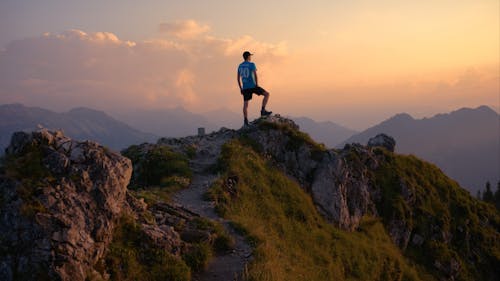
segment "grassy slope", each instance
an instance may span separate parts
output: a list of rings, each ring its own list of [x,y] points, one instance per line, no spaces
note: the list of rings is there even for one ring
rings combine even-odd
[[[232,141],[223,148],[221,162],[224,172],[223,178],[237,175],[238,181],[235,191],[225,185],[222,179],[211,188],[211,195],[216,201],[217,207],[221,214],[230,219],[246,233],[255,246],[254,259],[247,274],[250,280],[434,280],[431,276],[425,274],[411,266],[391,240],[380,221],[375,218],[365,218],[359,231],[352,233],[339,230],[326,222],[317,212],[309,195],[304,192],[297,183],[289,179],[253,150],[238,141]]]
[[[436,260],[443,264],[453,258],[458,261],[462,269],[459,276],[459,280],[487,280],[493,270],[497,271],[500,259],[500,249],[498,229],[500,228],[500,217],[493,207],[472,197],[468,192],[458,186],[456,182],[450,179],[435,166],[412,156],[398,155],[382,151],[387,159],[380,168],[376,171],[375,176],[378,185],[382,187],[384,200],[379,207],[380,214],[386,219],[396,216],[406,222],[418,234],[426,240],[421,246],[415,247],[410,244],[405,254],[419,263],[431,268]],[[409,206],[401,197],[401,179],[414,196],[414,206]],[[450,243],[443,242],[443,232],[451,233]],[[429,258],[432,254],[436,258]]]

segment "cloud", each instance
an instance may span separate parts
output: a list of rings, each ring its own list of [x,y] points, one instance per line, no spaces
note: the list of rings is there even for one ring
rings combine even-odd
[[[159,31],[178,38],[185,39],[189,39],[197,37],[202,34],[204,34],[210,31],[210,26],[203,24],[201,24],[194,20],[183,20],[179,21],[164,23],[159,24]]]
[[[44,33],[43,37],[50,39],[62,40],[71,41],[69,40],[82,41],[87,41],[107,43],[131,46],[135,46],[135,42],[127,41],[123,41],[119,39],[116,35],[110,32],[95,32],[90,34],[80,30],[72,29],[59,34],[55,34],[48,32]]]
[[[211,28],[193,21],[184,21],[162,25],[165,32],[170,32],[175,38],[158,38],[135,42],[124,40],[109,32],[87,32],[80,30],[71,30],[60,33],[46,33],[38,37],[13,41],[0,52],[0,103],[19,102],[60,110],[64,110],[76,106],[87,106],[107,110],[122,110],[136,108],[164,108],[182,106],[192,110],[208,110],[225,106],[240,106],[241,100],[235,79],[237,64],[241,62],[241,53],[247,49],[257,53],[260,62],[258,70],[266,71],[266,65],[278,65],[286,54],[286,43],[273,44],[259,41],[249,36],[238,38],[220,38],[204,34]],[[195,35],[199,37],[195,40],[184,40]]]

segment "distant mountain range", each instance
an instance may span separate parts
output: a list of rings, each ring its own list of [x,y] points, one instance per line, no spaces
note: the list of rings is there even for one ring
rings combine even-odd
[[[332,122],[318,122],[306,117],[290,117],[300,126],[301,130],[310,134],[312,138],[330,147],[341,147],[346,143],[355,142],[365,144],[369,138],[383,132],[395,138],[397,142],[396,149],[399,153],[414,154],[437,165],[448,175],[472,192],[483,189],[486,181],[495,183],[499,180],[500,138],[500,119],[498,114],[489,107],[483,106],[474,109],[465,108],[446,114],[439,114],[431,118],[416,119],[405,113],[396,115],[360,133]],[[155,142],[158,137],[182,137],[196,134],[199,127],[204,127],[207,133],[218,130],[222,127],[238,129],[242,126],[242,116],[227,109],[220,109],[197,115],[182,108],[152,111],[147,110],[116,114],[114,118],[101,111],[85,108],[76,108],[64,113],[59,113],[36,107],[27,107],[20,104],[0,105],[0,152],[6,147],[13,132],[23,130],[28,131],[36,129],[38,125],[53,129],[61,129],[70,137],[81,140],[94,140],[114,149],[121,149],[133,144],[145,142]]]
[[[145,110],[119,114],[116,115],[117,118],[134,127],[153,134],[165,137],[182,137],[196,134],[199,127],[205,128],[206,132],[216,131],[223,127],[234,129],[240,129],[243,123],[243,116],[232,111],[223,108],[199,114],[192,113],[182,108],[173,108],[175,109],[155,110]],[[309,134],[315,139],[323,143],[329,147],[333,147],[358,132],[329,121],[321,122],[305,117],[288,117],[297,123],[303,131]]]
[[[29,107],[19,104],[7,104],[5,105],[0,105],[0,149],[2,153],[6,146],[9,144],[12,133],[16,131],[30,131],[35,130],[40,126],[50,129],[59,129],[63,130],[65,134],[75,139],[82,140],[93,140],[117,150],[122,149],[132,144],[155,141],[158,137],[152,134],[142,132],[130,126],[111,117],[104,112],[82,107],[73,109],[67,112],[59,113],[36,107]]]
[[[396,150],[400,153],[413,154],[437,165],[449,176],[458,181],[460,185],[475,193],[479,189],[483,189],[486,182],[496,183],[500,178],[500,147],[500,117],[498,113],[485,105],[474,109],[464,108],[445,114],[438,114],[431,118],[416,119],[405,113],[396,115],[385,121],[349,138],[344,143],[359,143],[366,144],[369,138],[380,133],[384,133],[395,138],[397,143]]]
[[[242,115],[223,108],[199,114],[192,113],[180,107],[172,109],[158,110],[143,110],[117,114],[113,117],[104,112],[86,108],[76,108],[64,113],[59,113],[36,107],[28,107],[21,104],[0,105],[0,151],[4,149],[10,141],[11,134],[16,131],[29,131],[37,129],[38,125],[52,129],[61,129],[70,137],[82,140],[87,139],[96,141],[115,149],[121,149],[133,144],[148,141],[153,142],[159,137],[183,137],[197,134],[197,129],[203,127],[207,133],[218,130],[222,127],[233,129],[239,129],[242,125]],[[308,133],[314,138],[330,147],[334,146],[356,132],[331,122],[318,122],[306,117],[292,117],[300,126],[302,130]]]

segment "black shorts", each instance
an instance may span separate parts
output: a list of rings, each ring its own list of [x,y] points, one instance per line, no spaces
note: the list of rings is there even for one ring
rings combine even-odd
[[[241,92],[244,98],[244,101],[247,101],[252,99],[252,94],[262,95],[266,92],[263,88],[259,87],[255,87],[253,88],[243,89]]]

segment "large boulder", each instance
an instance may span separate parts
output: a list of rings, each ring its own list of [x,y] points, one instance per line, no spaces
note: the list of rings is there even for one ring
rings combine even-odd
[[[346,230],[353,230],[358,227],[362,217],[367,214],[372,215],[377,214],[375,203],[373,202],[374,192],[368,174],[368,165],[377,166],[377,159],[366,148],[359,146],[353,146],[341,151],[328,151],[327,155],[318,166],[311,181],[311,195],[320,213],[332,223]],[[355,158],[357,159],[357,166],[347,162],[345,158]]]
[[[58,131],[41,130],[33,133],[14,133],[10,146],[7,149],[0,179],[0,280],[83,280],[90,275],[99,275],[93,268],[97,261],[103,257],[107,246],[111,241],[115,225],[126,203],[126,189],[132,173],[132,165],[130,160],[93,142],[79,142],[68,138]]]

